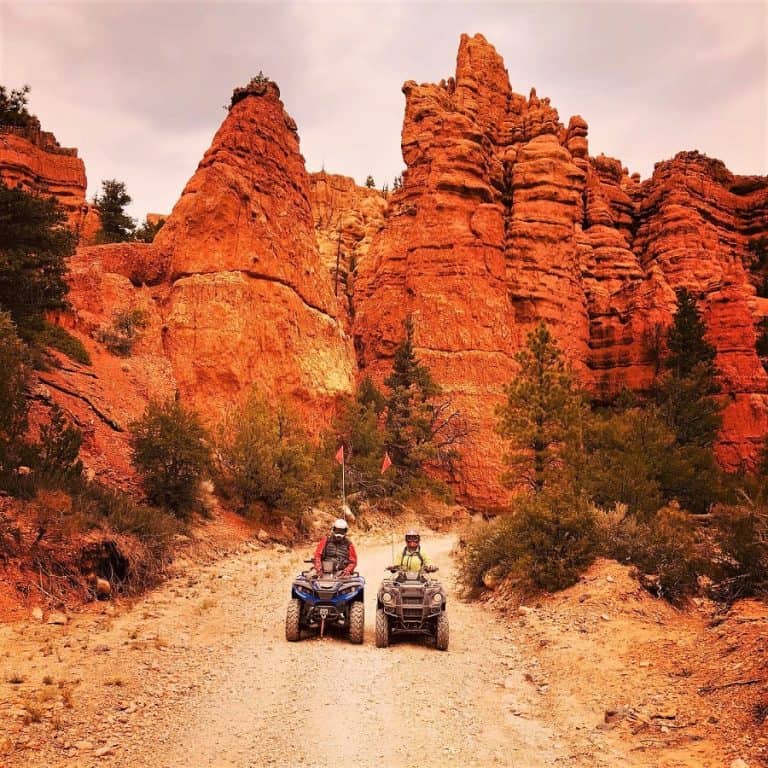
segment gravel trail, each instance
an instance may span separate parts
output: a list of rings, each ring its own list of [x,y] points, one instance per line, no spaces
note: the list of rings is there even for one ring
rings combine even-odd
[[[0,767],[101,766],[171,768],[271,766],[325,768],[401,766],[417,759],[435,766],[570,766],[578,768],[688,765],[684,759],[667,761],[600,728],[606,704],[593,689],[588,696],[560,697],[551,663],[546,670],[537,657],[542,627],[526,627],[526,620],[505,620],[482,604],[461,602],[455,595],[451,536],[424,538],[423,545],[440,567],[439,575],[448,589],[451,640],[446,653],[424,640],[400,640],[385,650],[374,647],[375,592],[392,555],[390,545],[356,539],[361,573],[367,578],[365,642],[357,647],[338,635],[286,643],[283,622],[292,579],[311,549],[247,547],[209,567],[190,564],[188,572],[129,608],[104,606],[104,614],[74,616],[65,627],[27,622],[0,627]],[[557,663],[574,678],[566,643]],[[589,660],[580,655],[584,667],[582,683],[589,690]]]

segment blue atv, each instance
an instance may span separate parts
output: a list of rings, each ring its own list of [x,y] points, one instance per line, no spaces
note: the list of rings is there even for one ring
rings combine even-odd
[[[291,596],[286,615],[286,640],[293,642],[301,639],[302,630],[318,631],[321,638],[329,626],[348,632],[350,642],[357,644],[363,643],[364,625],[364,593],[365,579],[356,572],[349,576],[342,576],[334,560],[324,560],[319,575],[314,568],[300,572],[292,584]],[[312,564],[312,559],[304,561]]]

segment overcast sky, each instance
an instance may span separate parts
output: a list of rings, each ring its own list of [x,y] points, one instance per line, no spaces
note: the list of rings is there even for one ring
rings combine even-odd
[[[400,89],[403,81],[434,82],[453,74],[460,33],[483,33],[504,58],[514,91],[527,95],[533,85],[540,96],[549,96],[564,123],[576,112],[588,120],[590,153],[616,156],[632,171],[648,177],[655,163],[685,149],[699,149],[739,173],[768,173],[768,2],[752,2],[449,2],[172,2],[37,2],[33,0],[0,0],[0,82],[10,88],[31,85],[30,108],[64,146],[76,146],[87,167],[89,199],[107,177],[123,180],[134,199],[131,214],[142,218],[147,211],[170,212],[222,120],[232,89],[261,71],[279,84],[286,109],[296,120],[308,169],[350,174],[361,184],[370,172],[379,186],[404,168],[399,144],[405,98]]]

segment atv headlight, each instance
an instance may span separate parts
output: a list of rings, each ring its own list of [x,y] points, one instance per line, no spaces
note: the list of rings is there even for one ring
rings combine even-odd
[[[384,592],[382,596],[382,602],[388,604],[392,602],[393,598],[392,594],[388,592]]]
[[[432,598],[432,604],[435,605],[440,605],[442,602],[442,595],[439,593],[435,593]]]

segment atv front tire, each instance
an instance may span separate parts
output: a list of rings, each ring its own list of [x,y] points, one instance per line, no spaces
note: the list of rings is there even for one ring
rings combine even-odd
[[[286,617],[285,630],[286,640],[292,642],[300,640],[301,630],[300,624],[301,612],[301,601],[295,598],[290,600],[287,610]]]
[[[447,615],[445,613],[441,613],[438,617],[436,627],[435,645],[437,649],[443,651],[447,650],[449,643],[449,623]]]
[[[363,642],[364,628],[364,604],[361,602],[355,602],[350,606],[349,619],[349,638],[351,643],[360,644]]]
[[[385,648],[389,646],[390,637],[389,634],[389,620],[383,609],[379,609],[376,611],[375,634],[376,648]]]

